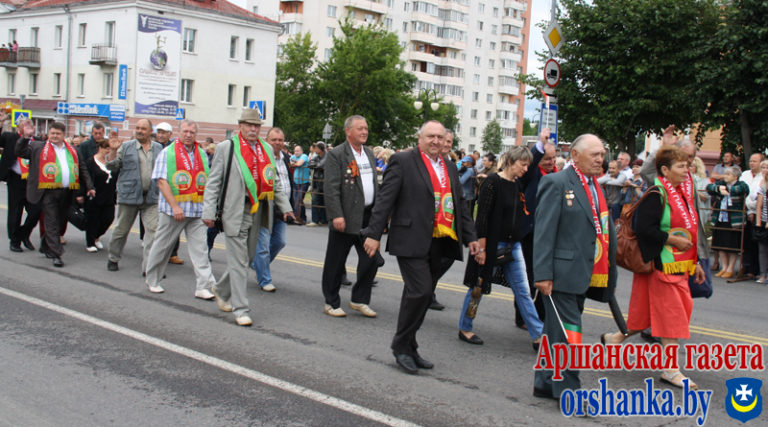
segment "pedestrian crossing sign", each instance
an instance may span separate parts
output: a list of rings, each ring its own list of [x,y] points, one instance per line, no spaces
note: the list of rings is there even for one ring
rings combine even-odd
[[[27,119],[31,119],[31,110],[27,110],[13,109],[11,119],[12,117],[12,127],[17,128],[20,123],[23,120]]]

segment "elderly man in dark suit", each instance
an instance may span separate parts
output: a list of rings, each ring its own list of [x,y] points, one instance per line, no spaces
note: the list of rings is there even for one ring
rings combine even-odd
[[[353,287],[349,307],[360,312],[367,317],[376,317],[377,313],[369,307],[372,283],[378,268],[376,260],[366,256],[359,230],[368,225],[378,186],[375,167],[376,161],[371,149],[364,145],[368,136],[368,125],[364,117],[356,115],[346,119],[345,124],[346,142],[326,153],[324,186],[326,211],[330,222],[330,227],[322,277],[322,288],[325,300],[324,313],[334,317],[343,317],[347,314],[341,309],[339,293],[345,263],[351,247],[355,246],[358,255],[357,280]]]
[[[72,190],[76,191],[78,202],[82,202],[84,193],[91,197],[96,195],[88,172],[85,161],[72,146],[64,142],[65,125],[56,121],[49,126],[48,141],[29,141],[35,130],[31,122],[24,124],[23,136],[16,147],[16,155],[29,160],[29,173],[27,181],[27,199],[31,204],[40,202],[44,218],[45,234],[40,250],[48,257],[53,259],[53,266],[63,267],[61,256],[64,252],[60,239],[61,226],[66,220],[66,212],[72,200]]]
[[[539,184],[534,236],[534,275],[537,288],[545,298],[544,334],[548,337],[549,345],[560,343],[581,344],[581,319],[585,298],[594,290],[605,293],[612,293],[616,283],[616,266],[615,262],[616,240],[615,232],[600,185],[596,183],[596,177],[601,174],[605,150],[602,142],[596,135],[587,134],[576,137],[571,146],[573,166],[561,172],[544,176]],[[564,389],[577,389],[581,387],[577,371],[564,371],[562,381],[552,381],[553,372],[541,369],[535,372],[534,396],[558,398]]]
[[[40,208],[38,204],[34,204],[28,201],[26,195],[27,179],[29,160],[16,157],[16,146],[22,136],[21,132],[27,123],[32,124],[31,120],[22,120],[17,128],[18,132],[3,132],[0,138],[0,145],[3,149],[2,156],[0,160],[0,181],[6,181],[8,189],[8,206],[7,227],[10,244],[10,250],[14,252],[22,252],[21,243],[29,250],[36,249],[29,238],[31,233],[40,218]],[[27,210],[27,217],[22,225],[23,210]],[[30,127],[33,132],[34,127]]]
[[[468,245],[472,256],[480,251],[471,215],[463,198],[457,170],[441,153],[447,131],[438,121],[428,121],[418,132],[418,148],[394,154],[390,159],[369,225],[361,234],[366,237],[364,245],[369,256],[374,256],[379,249],[381,236],[388,219],[391,215],[387,250],[397,257],[404,284],[396,333],[391,345],[397,364],[408,374],[417,374],[418,368],[429,369],[434,365],[420,356],[417,350],[416,334],[422,323],[431,302],[436,283],[435,277],[442,273],[442,261],[444,257],[462,260],[463,256],[462,244]]]

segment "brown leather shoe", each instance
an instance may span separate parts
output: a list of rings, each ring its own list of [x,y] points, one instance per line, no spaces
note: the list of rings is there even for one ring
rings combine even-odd
[[[182,265],[184,264],[184,260],[177,256],[173,256],[169,258],[169,263],[173,264]]]

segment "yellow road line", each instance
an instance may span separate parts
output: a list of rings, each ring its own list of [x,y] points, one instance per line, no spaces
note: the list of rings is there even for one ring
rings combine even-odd
[[[691,325],[688,327],[692,333],[696,333],[702,335],[750,343],[755,343],[768,346],[768,338],[755,336]],[[322,261],[300,258],[281,254],[276,257],[277,260],[297,264],[321,268],[324,266]],[[443,282],[438,282],[438,288],[464,294],[467,290],[466,286]],[[592,308],[585,308],[584,313],[597,317],[609,318],[613,318],[611,312],[607,310]],[[485,296],[485,298],[514,302],[514,296],[503,292],[497,292]],[[386,279],[402,283],[402,275],[383,272],[377,272],[377,278]],[[215,243],[214,247],[218,249],[226,250],[226,247],[220,243]],[[132,228],[130,233],[139,234],[139,228]],[[357,270],[351,266],[347,266],[348,271],[353,273]],[[0,203],[0,209],[7,209],[7,205]],[[182,237],[181,240],[186,242],[186,239]]]

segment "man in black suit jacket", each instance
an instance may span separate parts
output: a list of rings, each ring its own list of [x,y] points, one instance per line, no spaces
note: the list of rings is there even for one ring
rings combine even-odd
[[[22,135],[17,132],[3,132],[0,141],[3,151],[2,159],[0,161],[0,181],[6,181],[8,188],[8,208],[7,227],[10,244],[10,250],[14,252],[22,252],[21,246],[22,242],[29,251],[35,249],[29,238],[31,233],[40,218],[40,208],[38,204],[29,203],[26,196],[26,185],[27,181],[22,166],[28,167],[28,161],[18,158],[16,154],[16,146]],[[30,120],[22,120],[17,128],[21,129]],[[27,217],[22,226],[23,212],[26,208]]]
[[[415,374],[419,368],[430,369],[434,365],[421,357],[417,350],[416,334],[422,323],[432,299],[435,286],[435,276],[441,273],[442,257],[463,260],[462,243],[469,246],[471,256],[477,255],[479,249],[472,217],[463,198],[457,170],[445,157],[440,155],[446,132],[442,124],[436,121],[428,121],[418,131],[418,148],[396,154],[391,157],[378,195],[369,226],[360,232],[366,237],[364,245],[369,256],[374,256],[379,247],[382,232],[391,213],[387,251],[397,257],[404,283],[397,329],[391,345],[397,364],[408,373]],[[433,180],[443,187],[434,189]]]
[[[41,154],[48,143],[52,143],[54,152],[58,150],[68,151],[71,147],[64,142],[65,126],[57,121],[50,125],[47,142],[37,141],[29,142],[34,132],[31,122],[24,125],[22,138],[16,148],[16,155],[29,160],[29,173],[27,181],[26,195],[28,200],[33,203],[40,202],[44,218],[45,234],[40,250],[53,260],[53,265],[57,267],[63,267],[61,256],[64,251],[60,241],[60,229],[66,218],[66,212],[72,200],[72,191],[69,186],[79,178],[80,190],[75,190],[81,203],[84,193],[91,197],[95,196],[90,175],[86,172],[87,166],[83,157],[78,154],[74,168],[74,176],[67,172],[67,181],[61,183],[64,187],[56,188],[39,188],[40,164]],[[63,175],[62,162],[58,161],[59,157],[55,154],[57,158],[56,166],[60,169],[56,174]]]
[[[376,260],[365,256],[360,230],[368,225],[378,186],[374,155],[371,149],[365,146],[368,135],[367,121],[361,116],[351,116],[345,120],[346,142],[332,149],[326,154],[324,184],[324,193],[327,216],[330,221],[330,227],[322,278],[322,288],[325,301],[324,312],[332,317],[343,317],[347,315],[340,307],[339,291],[345,270],[344,266],[351,247],[355,245],[358,255],[357,279],[352,291],[349,307],[360,312],[367,317],[376,317],[377,313],[369,307],[372,283],[378,268]]]

